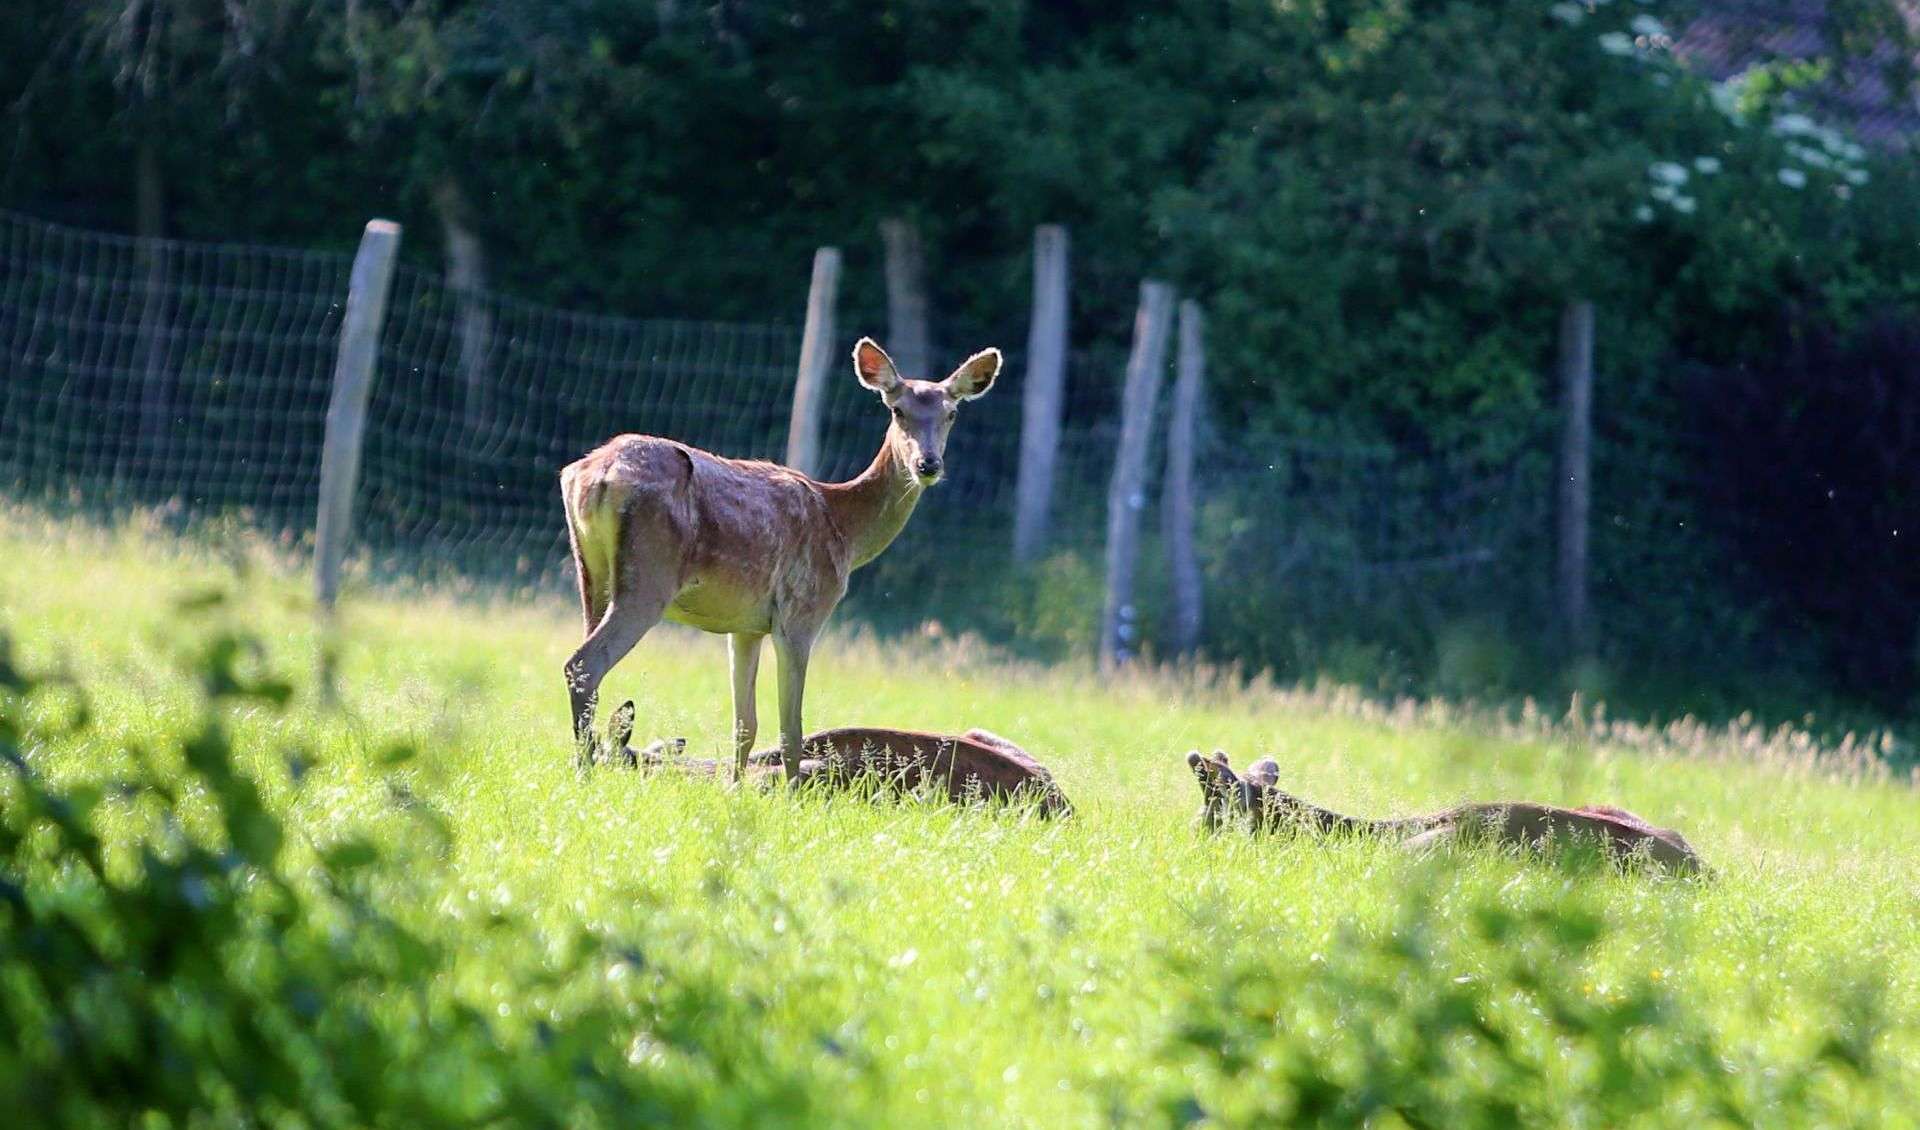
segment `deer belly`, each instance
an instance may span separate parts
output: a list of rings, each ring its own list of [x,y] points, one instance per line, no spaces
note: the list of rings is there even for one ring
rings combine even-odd
[[[770,630],[771,618],[768,602],[760,594],[742,586],[730,585],[721,579],[697,578],[685,584],[663,614],[668,621],[715,633],[766,632]]]

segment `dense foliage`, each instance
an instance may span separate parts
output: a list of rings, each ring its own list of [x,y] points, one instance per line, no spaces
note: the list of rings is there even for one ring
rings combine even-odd
[[[521,1017],[488,1010],[454,990],[462,952],[400,911],[410,897],[434,897],[448,830],[431,808],[395,794],[406,813],[401,834],[314,843],[283,817],[274,787],[243,767],[226,718],[235,711],[285,711],[294,687],[263,670],[257,641],[228,633],[205,633],[188,667],[204,685],[205,708],[194,726],[128,751],[129,768],[80,783],[50,781],[34,760],[48,741],[82,738],[93,723],[83,687],[17,666],[0,634],[0,1067],[0,1100],[45,1126],[98,1127],[134,1124],[401,1127],[817,1122],[824,1093],[810,1080],[770,1061],[751,1023],[763,1004],[726,987],[658,968],[640,942],[574,929],[547,935],[498,906],[473,924],[511,973]],[[295,748],[281,751],[296,797],[313,752]],[[380,766],[393,770],[415,754],[402,745],[383,751]]]
[[[1535,404],[1558,298],[1585,293],[1637,318],[1627,356],[1642,361],[1676,344],[1722,356],[1750,344],[1752,316],[1792,296],[1844,314],[1906,282],[1879,243],[1906,229],[1858,148],[1778,105],[1795,71],[1761,70],[1721,89],[1690,76],[1670,50],[1692,7],[1668,2],[1525,5],[1354,0],[1315,5],[1229,4],[661,3],[416,0],[340,7],[289,0],[104,0],[13,5],[0,38],[17,57],[1,91],[13,119],[4,200],[132,227],[134,148],[155,145],[170,230],[191,235],[339,243],[371,212],[429,221],[450,186],[463,196],[510,289],[592,307],[727,318],[792,307],[810,248],[831,240],[871,267],[880,217],[904,215],[927,229],[941,314],[1019,324],[1028,226],[1065,221],[1080,236],[1082,332],[1120,334],[1139,272],[1171,273],[1213,308],[1226,378],[1260,397],[1423,438],[1455,436]],[[1836,7],[1839,28],[1876,27],[1868,4]],[[871,298],[877,271],[850,275]]]
[[[1868,1099],[1854,1085],[1877,1087],[1877,1045],[1887,1028],[1879,988],[1871,980],[1838,984],[1791,1061],[1757,1071],[1666,983],[1658,966],[1606,974],[1591,967],[1608,928],[1577,900],[1558,896],[1514,905],[1491,898],[1469,909],[1463,922],[1441,922],[1430,904],[1412,899],[1390,932],[1344,934],[1319,965],[1308,970],[1277,968],[1256,953],[1231,952],[1211,960],[1217,971],[1182,1005],[1163,1054],[1180,1072],[1165,1101],[1164,1125],[1338,1127],[1371,1124],[1489,1128],[1553,1123],[1615,1126],[1816,1124],[1893,1125],[1904,1097],[1897,1086]]]

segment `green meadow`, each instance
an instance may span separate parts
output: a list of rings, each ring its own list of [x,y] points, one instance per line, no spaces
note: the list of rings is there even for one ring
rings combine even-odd
[[[707,780],[571,769],[561,668],[581,629],[571,601],[474,589],[358,584],[323,639],[297,562],[249,539],[78,525],[17,511],[0,520],[0,627],[10,639],[0,740],[18,759],[0,767],[0,1097],[62,1125],[846,1125],[1903,1126],[1920,1104],[1920,809],[1909,773],[1880,765],[1867,738],[1835,750],[1789,732],[1568,722],[1565,705],[1501,712],[1448,703],[1377,703],[1338,688],[1292,689],[1205,668],[1099,675],[1087,665],[1033,666],[946,631],[880,640],[845,625],[814,654],[809,727],[862,723],[1006,734],[1050,767],[1078,813],[1051,823],[1024,811],[726,786]],[[1467,849],[1418,857],[1388,842],[1201,833],[1185,751],[1218,747],[1240,764],[1276,757],[1283,787],[1338,809],[1386,816],[1472,799],[1615,804],[1684,833],[1716,869],[1704,882]],[[602,702],[637,701],[640,740],[685,735],[690,753],[720,756],[729,728],[724,640],[662,627],[609,677]],[[325,703],[312,674],[323,651],[336,660],[338,702]],[[774,718],[770,669],[760,715]]]

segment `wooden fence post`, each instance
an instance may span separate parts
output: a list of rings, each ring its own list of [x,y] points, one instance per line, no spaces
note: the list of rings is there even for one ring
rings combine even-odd
[[[338,594],[339,574],[349,540],[368,400],[401,229],[395,222],[377,219],[367,223],[352,269],[331,395],[325,422],[316,528],[316,595],[323,614],[331,611]]]
[[[1574,300],[1567,305],[1560,321],[1559,374],[1563,420],[1559,458],[1556,599],[1569,659],[1587,658],[1593,642],[1589,613],[1589,527],[1591,496],[1592,389],[1594,344],[1594,306],[1589,300]]]
[[[1037,226],[1034,233],[1032,314],[1027,350],[1027,368],[1023,392],[1023,416],[1017,484],[1013,550],[1015,561],[1029,564],[1045,547],[1063,407],[1068,328],[1069,278],[1069,234],[1062,225]]]
[[[1205,365],[1203,313],[1196,300],[1184,300],[1179,305],[1176,377],[1169,431],[1162,513],[1173,600],[1168,645],[1173,654],[1187,654],[1199,647],[1202,626],[1203,590],[1195,543],[1196,505],[1193,479],[1197,423],[1203,387]]]
[[[821,473],[820,435],[825,383],[833,363],[837,295],[842,255],[836,247],[819,247],[814,258],[797,376],[792,402],[785,464],[809,476]]]
[[[1131,659],[1137,648],[1138,627],[1133,591],[1141,514],[1145,504],[1145,481],[1155,408],[1165,367],[1174,295],[1169,284],[1148,280],[1142,282],[1123,394],[1121,429],[1108,497],[1108,520],[1106,554],[1107,589],[1100,641],[1101,668],[1111,669]]]
[[[903,374],[918,379],[935,379],[929,368],[932,361],[925,256],[920,230],[912,220],[897,217],[882,220],[880,226],[885,252],[885,275],[888,311],[888,336],[884,346]]]

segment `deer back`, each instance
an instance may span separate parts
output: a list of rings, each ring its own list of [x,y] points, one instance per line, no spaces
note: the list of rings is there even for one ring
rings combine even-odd
[[[1641,854],[1650,862],[1677,873],[1695,873],[1704,869],[1698,854],[1678,832],[1656,826],[1632,813],[1610,806],[1562,807],[1522,802],[1499,804],[1478,803],[1460,806],[1438,816],[1467,835],[1480,834],[1507,843],[1528,846],[1551,846],[1577,839],[1597,844],[1611,858],[1621,862]]]
[[[925,788],[941,792],[953,801],[1000,800],[1031,800],[1043,815],[1071,815],[1072,806],[1054,782],[1049,771],[1014,743],[981,730],[955,735],[877,727],[844,727],[811,733],[803,742],[803,758],[820,766],[807,777],[840,786],[865,777],[892,791],[908,792]],[[755,754],[753,760],[778,759],[778,750]]]

